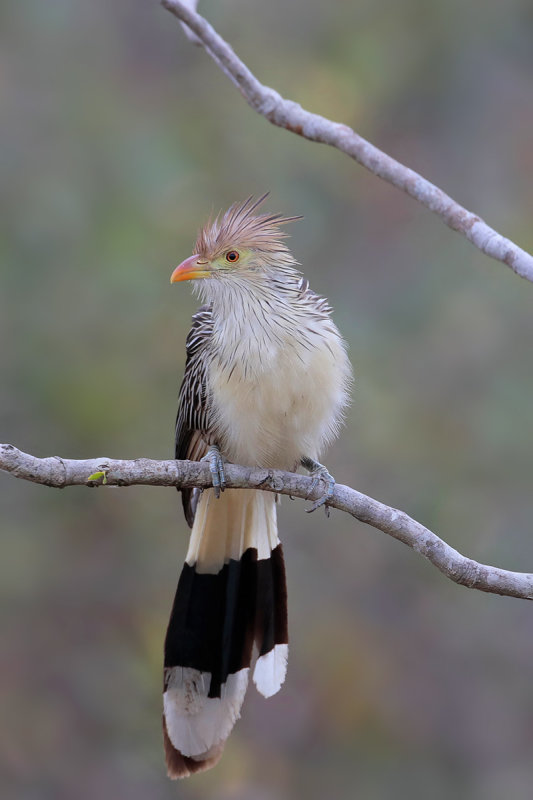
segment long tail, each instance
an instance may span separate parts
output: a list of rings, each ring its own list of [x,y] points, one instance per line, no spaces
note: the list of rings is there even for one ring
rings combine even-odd
[[[258,656],[253,673],[253,680],[259,692],[268,697],[279,690],[285,678],[288,648],[286,583],[282,548],[278,538],[274,495],[260,491],[226,490],[218,500],[210,488],[201,495],[196,512],[188,553],[179,581],[165,641],[163,719],[165,752],[169,778],[185,777],[214,766],[220,758],[225,742],[238,718],[246,690],[254,643],[257,647]]]

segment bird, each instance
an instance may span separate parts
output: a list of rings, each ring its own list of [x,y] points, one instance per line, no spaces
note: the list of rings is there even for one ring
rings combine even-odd
[[[213,488],[181,490],[185,517],[192,530],[167,629],[164,654],[163,735],[168,777],[182,778],[213,767],[220,759],[226,741],[240,713],[250,673],[258,691],[267,698],[276,693],[285,680],[288,651],[287,596],[284,560],[277,525],[276,494],[259,490],[225,488],[224,463],[295,471],[302,465],[313,477],[313,489],[322,483],[323,491],[311,510],[327,504],[336,482],[319,460],[326,446],[337,436],[347,406],[352,376],[346,345],[333,321],[328,301],[310,289],[285,241],[287,234],[280,227],[302,218],[260,211],[268,192],[257,199],[251,196],[211,219],[199,231],[193,254],[172,271],[171,284],[190,280],[203,305],[194,315],[186,343],[186,361],[175,428],[175,458],[209,462]]]

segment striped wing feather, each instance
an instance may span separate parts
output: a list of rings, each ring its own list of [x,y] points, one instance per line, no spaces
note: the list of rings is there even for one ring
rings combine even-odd
[[[206,387],[206,351],[213,331],[211,306],[203,305],[192,318],[192,325],[186,341],[186,362],[184,375],[179,394],[179,404],[175,432],[175,458],[181,460],[191,460],[198,461],[206,455],[208,446],[206,442],[209,429],[209,414]],[[199,489],[181,489],[184,513],[188,524],[192,528],[199,494]]]

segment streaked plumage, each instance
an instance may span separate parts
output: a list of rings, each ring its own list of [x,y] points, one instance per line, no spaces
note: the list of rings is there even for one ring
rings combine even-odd
[[[267,196],[232,206],[222,217],[208,223],[198,235],[194,255],[174,271],[172,280],[199,279],[194,286],[205,303],[194,316],[186,345],[187,359],[176,424],[176,458],[199,460],[213,444],[230,463],[295,470],[306,456],[316,461],[338,430],[350,380],[350,369],[341,337],[331,320],[328,302],[312,292],[298,270],[278,227],[297,218],[254,213]],[[180,777],[214,765],[241,709],[254,642],[259,652],[253,675],[258,690],[267,696],[279,690],[285,676],[287,648],[286,595],[282,550],[277,533],[275,496],[261,491],[227,490],[217,499],[211,490],[183,490],[184,511],[192,532],[184,569],[179,583],[165,646],[165,747],[170,777]]]

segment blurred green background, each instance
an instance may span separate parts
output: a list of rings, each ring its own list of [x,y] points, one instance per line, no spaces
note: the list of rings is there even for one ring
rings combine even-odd
[[[185,338],[195,303],[187,285],[169,286],[170,269],[190,253],[197,229],[209,214],[236,200],[270,189],[269,209],[306,218],[293,226],[291,245],[316,291],[327,294],[349,345],[356,376],[354,399],[340,442],[328,453],[327,464],[338,479],[413,515],[467,555],[505,568],[533,570],[532,515],[533,417],[533,287],[487,258],[418,205],[335,151],[274,128],[254,113],[201,49],[190,46],[175,19],[152,1],[4,0],[0,6],[0,439],[37,455],[170,458]],[[288,681],[280,694],[267,702],[251,690],[220,765],[212,772],[175,785],[165,778],[160,728],[163,637],[188,534],[176,493],[167,489],[51,490],[1,475],[0,596],[2,643],[0,695],[1,798],[169,798],[217,800],[460,798],[491,800],[530,798],[533,775],[533,617],[530,603],[472,592],[452,584],[411,550],[339,513],[306,516],[303,502],[282,502],[280,525],[287,559],[292,643]],[[533,251],[533,12],[529,0],[310,0],[210,1],[200,8],[262,80],[312,110],[344,122],[440,186],[529,251]]]

